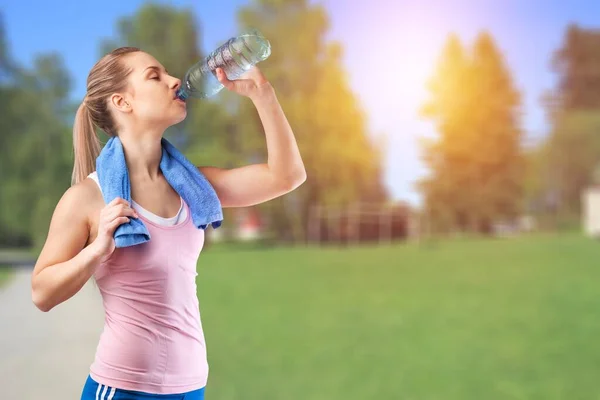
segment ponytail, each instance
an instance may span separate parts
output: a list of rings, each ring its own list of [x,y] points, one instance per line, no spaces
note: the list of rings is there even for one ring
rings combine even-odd
[[[132,70],[126,64],[121,62],[122,57],[128,54],[140,51],[137,47],[120,47],[105,55],[91,70],[87,80],[87,89],[85,99],[78,109],[75,118],[73,130],[74,166],[70,183],[74,185],[84,180],[91,173],[95,171],[95,164],[101,150],[100,142],[96,134],[96,126],[110,136],[115,136],[117,131],[115,122],[108,107],[108,99],[112,93],[119,92],[127,87],[127,78]]]
[[[87,106],[84,101],[79,107],[76,114],[73,132],[74,166],[72,174],[71,184],[74,185],[84,180],[90,173],[94,172],[96,168],[95,164],[96,160],[100,153],[101,146],[98,138],[95,132],[95,128]]]

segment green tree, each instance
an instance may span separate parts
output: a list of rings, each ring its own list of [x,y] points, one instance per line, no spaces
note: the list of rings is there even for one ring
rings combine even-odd
[[[468,54],[456,36],[450,37],[443,52],[437,69],[429,83],[430,99],[423,107],[423,115],[435,121],[438,133],[436,138],[423,141],[423,159],[431,173],[419,183],[433,228],[439,230],[455,230],[477,232],[488,232],[495,221],[513,218],[520,210],[522,202],[524,161],[521,146],[521,132],[519,126],[520,97],[513,85],[511,76],[497,47],[489,34],[483,33],[476,38],[472,54]]]
[[[34,60],[34,69],[30,71],[25,70],[12,61],[8,48],[5,44],[2,48],[2,74],[5,78],[0,85],[0,178],[1,182],[0,201],[0,243],[5,246],[20,245],[28,245],[41,246],[55,204],[69,184],[71,138],[70,131],[65,121],[68,117],[70,108],[67,96],[70,90],[70,78],[60,56],[55,54],[41,55]]]
[[[544,167],[551,172],[552,180],[546,182],[548,191],[556,191],[561,212],[567,214],[578,214],[581,209],[581,194],[594,180],[594,172],[600,164],[600,112],[584,111],[571,111],[561,116],[555,123],[553,130],[547,141],[547,162]]]
[[[543,203],[544,198],[554,198],[554,206],[561,217],[572,219],[581,211],[581,193],[589,185],[593,183],[594,172],[600,163],[600,35],[597,31],[584,29],[572,24],[565,33],[562,46],[554,53],[552,60],[552,68],[559,76],[559,83],[555,91],[546,95],[545,104],[551,124],[551,131],[543,145],[543,159],[538,164],[537,173],[543,178],[532,202]]]

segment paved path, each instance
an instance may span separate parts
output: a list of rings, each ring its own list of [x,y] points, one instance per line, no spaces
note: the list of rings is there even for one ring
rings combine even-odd
[[[69,300],[47,313],[40,312],[31,302],[30,280],[31,268],[21,267],[16,270],[16,274],[8,285],[0,289],[0,399],[5,400],[76,400],[80,398],[81,390],[89,371],[103,325],[103,312],[100,294],[92,282],[88,282],[81,291]]]

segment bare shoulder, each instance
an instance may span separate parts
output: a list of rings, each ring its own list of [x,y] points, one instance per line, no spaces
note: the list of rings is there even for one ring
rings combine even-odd
[[[72,186],[65,191],[57,206],[57,212],[59,208],[63,208],[71,213],[75,213],[78,217],[88,220],[92,218],[99,205],[103,204],[103,199],[100,191],[96,183],[91,178],[87,178],[82,181]]]
[[[87,221],[90,235],[90,239],[94,239],[96,235],[99,215],[101,210],[105,205],[103,197],[97,183],[89,177],[68,189],[73,191],[72,197],[73,197],[74,206],[78,206],[82,213],[81,217]]]
[[[66,190],[58,202],[51,219],[47,237],[35,267],[34,274],[47,266],[68,260],[73,257],[86,246],[89,240],[96,212],[102,207],[103,201],[99,188],[93,180],[88,178]]]

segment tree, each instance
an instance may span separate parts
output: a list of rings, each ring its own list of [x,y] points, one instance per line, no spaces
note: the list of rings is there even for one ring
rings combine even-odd
[[[342,50],[340,43],[326,42],[325,37],[328,27],[328,18],[323,6],[309,4],[308,0],[258,0],[240,10],[238,19],[241,30],[251,27],[258,28],[271,43],[272,51],[271,57],[259,66],[274,86],[279,100],[294,131],[307,171],[308,179],[298,190],[261,206],[262,210],[270,215],[278,237],[304,237],[310,206],[319,203],[342,205],[360,200],[383,201],[387,196],[382,182],[380,150],[373,144],[367,132],[365,118],[358,100],[350,88],[341,62]],[[267,157],[264,134],[256,113],[250,102],[241,102],[238,127],[239,146],[244,159],[263,160]]]
[[[513,85],[511,76],[491,36],[485,32],[477,37],[472,53],[468,54],[456,36],[450,37],[442,54],[437,70],[428,85],[432,97],[423,107],[422,114],[436,122],[438,135],[435,139],[423,141],[423,159],[431,173],[419,183],[433,227],[439,230],[455,230],[477,232],[489,232],[492,224],[497,220],[514,218],[520,210],[522,198],[522,176],[524,167],[519,124],[520,97]]]
[[[591,109],[600,110],[600,33],[596,30],[587,30],[571,24],[566,32],[562,47],[555,52],[552,61],[553,70],[559,75],[558,98],[558,103],[562,111]]]
[[[546,183],[549,190],[554,189],[558,195],[560,209],[565,213],[579,213],[581,209],[581,194],[593,181],[594,173],[600,162],[600,112],[582,111],[572,111],[565,114],[557,121],[547,142],[548,150],[546,167],[551,173],[552,179]]]
[[[561,48],[557,49],[552,58],[552,68],[559,76],[559,83],[555,91],[546,95],[545,104],[552,126],[551,131],[543,145],[543,162],[538,162],[538,172],[543,178],[536,196],[533,200],[540,204],[546,198],[554,198],[556,212],[567,217],[579,214],[581,205],[581,193],[588,185],[592,184],[594,171],[600,163],[600,33],[593,30],[586,30],[572,24],[567,30]]]
[[[72,164],[70,153],[72,145],[70,131],[65,121],[69,113],[70,107],[67,96],[70,90],[70,78],[61,57],[55,54],[37,56],[34,61],[34,70],[28,71],[18,65],[12,60],[7,44],[1,46],[2,73],[3,79],[0,85],[0,178],[2,183],[0,193],[0,243],[5,246],[24,245],[41,246],[56,202],[69,185],[69,177]],[[0,43],[5,43],[4,38],[0,38]]]

